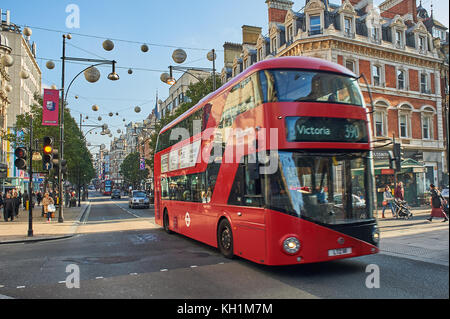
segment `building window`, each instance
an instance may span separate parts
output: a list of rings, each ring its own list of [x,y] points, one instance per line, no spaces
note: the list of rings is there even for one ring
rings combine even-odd
[[[380,111],[376,111],[374,114],[375,130],[375,135],[378,136],[385,136],[384,121],[384,113]]]
[[[426,41],[425,37],[421,36],[419,36],[419,46],[418,48],[421,53],[424,53],[426,50]]]
[[[406,114],[402,114],[399,116],[400,132],[400,137],[403,138],[407,138],[408,136],[408,118]]]
[[[287,27],[287,43],[290,44],[293,42],[294,35],[293,30],[293,26],[292,24]]]
[[[423,139],[431,139],[431,117],[427,115],[423,117],[422,124]]]
[[[421,73],[420,77],[420,81],[421,93],[428,93],[427,88],[427,75],[425,73]]]
[[[310,16],[310,35],[314,35],[321,34],[321,19],[320,15],[312,15],[314,16]]]
[[[371,37],[374,42],[378,42],[380,39],[379,33],[379,29],[377,27],[373,27],[371,31]]]
[[[398,29],[395,33],[395,47],[398,48],[404,48],[403,33],[403,31],[399,30]]]
[[[258,48],[258,61],[262,61],[263,59],[263,50],[262,48]]]
[[[405,88],[405,72],[402,70],[398,70],[397,73],[397,88],[400,90],[404,90]]]
[[[345,67],[346,65],[346,68],[355,73],[355,62],[351,60],[346,60]]]
[[[274,55],[276,52],[277,48],[277,44],[276,37],[272,37],[274,38],[271,38],[271,51]]]
[[[344,31],[346,36],[351,37],[352,35],[352,19],[347,17],[345,18],[344,19]]]
[[[381,67],[377,65],[375,65],[372,67],[373,85],[376,86],[381,86]]]

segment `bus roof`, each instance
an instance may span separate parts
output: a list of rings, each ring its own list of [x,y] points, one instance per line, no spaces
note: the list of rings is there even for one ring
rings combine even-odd
[[[357,76],[348,69],[338,64],[322,59],[310,57],[294,56],[296,57],[285,57],[273,58],[261,61],[253,65],[225,84],[214,92],[212,92],[206,96],[190,109],[168,124],[161,130],[159,134],[164,132],[194,112],[208,100],[213,96],[218,95],[229,88],[232,87],[250,74],[255,73],[253,72],[269,69],[297,69],[314,70],[326,72],[330,72],[342,74],[353,77]]]

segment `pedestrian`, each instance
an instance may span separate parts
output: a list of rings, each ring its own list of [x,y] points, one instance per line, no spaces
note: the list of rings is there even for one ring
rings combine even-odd
[[[12,198],[10,193],[7,193],[6,196],[3,207],[5,209],[3,210],[4,218],[5,222],[8,222],[10,218],[12,222],[14,220],[15,208],[15,200]]]
[[[54,201],[52,197],[50,197],[48,193],[45,193],[43,201],[44,213],[46,214],[47,218],[47,222],[50,222],[51,220],[52,212],[49,212],[49,205],[54,205]]]
[[[17,191],[14,191],[13,194],[13,198],[15,206],[14,207],[14,216],[18,218],[19,210],[21,203],[21,199],[18,194]]]
[[[23,199],[23,207],[25,211],[27,208],[27,202],[29,199],[28,193],[25,189],[22,199]]]
[[[448,217],[444,211],[443,207],[448,204],[447,203],[447,202],[444,198],[440,192],[435,186],[436,185],[432,184],[430,186],[431,200],[430,205],[431,203],[432,208],[430,217],[426,220],[432,222],[433,217],[444,218],[443,222],[444,222],[448,221]]]
[[[395,190],[394,195],[395,199],[397,199],[403,201],[404,201],[404,192],[403,183],[401,182],[399,182]]]
[[[43,198],[42,199],[42,194],[39,190],[39,192],[37,192],[36,199],[37,197],[38,206],[40,206],[41,202]]]
[[[389,186],[387,185],[386,184],[385,190],[383,194],[383,203],[382,218],[386,218],[385,217],[384,213],[387,207],[389,207],[391,209],[393,217],[397,217],[396,216],[393,206],[393,202],[394,198],[393,198],[391,190]]]

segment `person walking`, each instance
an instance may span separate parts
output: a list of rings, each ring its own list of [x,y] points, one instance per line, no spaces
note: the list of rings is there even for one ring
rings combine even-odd
[[[43,201],[44,213],[46,214],[47,218],[47,222],[51,222],[51,218],[52,214],[48,209],[49,205],[53,204],[54,206],[54,201],[52,197],[50,197],[48,193],[45,193]]]
[[[404,201],[404,192],[403,183],[401,182],[400,181],[397,185],[397,186],[394,193],[394,198],[399,200]]]
[[[15,208],[15,200],[12,198],[10,193],[7,193],[5,198],[3,207],[4,209],[3,214],[4,212],[4,218],[5,222],[8,222],[10,218],[12,222],[14,220]]]
[[[42,197],[42,196],[41,192],[39,191],[36,196],[38,204],[39,207],[43,198]]]
[[[385,214],[384,213],[387,207],[388,207],[391,209],[393,217],[396,217],[396,214],[394,210],[393,203],[394,198],[393,198],[391,190],[389,186],[387,185],[386,184],[385,190],[383,194],[383,203],[382,218],[385,218]]]
[[[27,202],[29,199],[28,193],[27,190],[25,190],[23,196],[22,195],[23,205],[23,209],[26,210],[27,208]]]
[[[18,191],[14,191],[13,193],[14,207],[14,215],[17,219],[18,218],[19,210],[21,203],[21,198],[17,192]]]
[[[434,217],[442,218],[443,217],[444,218],[443,222],[444,222],[448,221],[448,217],[444,211],[443,206],[447,204],[447,202],[444,198],[440,192],[435,186],[436,185],[432,184],[430,186],[431,200],[430,205],[431,203],[432,208],[430,217],[427,220],[431,222]]]

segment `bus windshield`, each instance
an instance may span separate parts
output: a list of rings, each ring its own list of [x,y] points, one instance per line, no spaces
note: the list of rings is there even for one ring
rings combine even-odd
[[[268,176],[268,188],[266,203],[268,208],[323,224],[338,224],[355,222],[372,218],[372,208],[369,180],[369,163],[367,153],[351,154],[304,154],[296,152],[279,152],[279,168],[276,173]]]
[[[266,102],[315,102],[344,104],[362,106],[363,104],[360,90],[356,79],[351,77],[332,73],[287,69],[289,70],[276,70],[266,70],[261,73],[261,77],[262,87],[268,91],[265,92]]]

